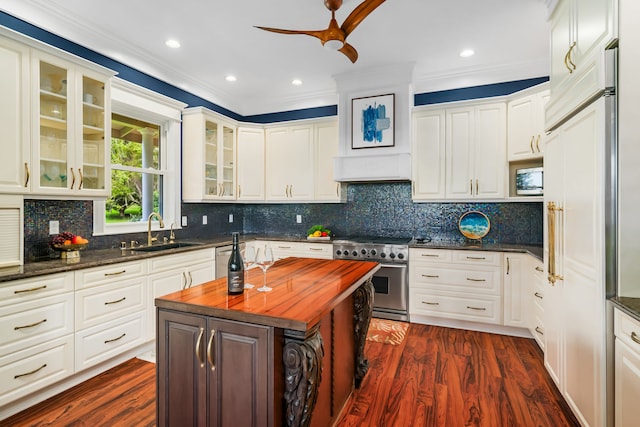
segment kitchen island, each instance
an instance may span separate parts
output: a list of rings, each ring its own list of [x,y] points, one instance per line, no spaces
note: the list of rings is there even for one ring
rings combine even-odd
[[[337,418],[346,401],[365,375],[368,367],[363,351],[373,304],[373,286],[370,279],[380,266],[373,262],[297,258],[291,257],[276,262],[268,271],[268,284],[273,290],[265,293],[257,291],[257,286],[239,295],[227,295],[226,277],[155,299],[157,314],[157,425],[318,426],[331,425]],[[258,285],[262,283],[262,272],[257,269],[249,270],[248,282]]]

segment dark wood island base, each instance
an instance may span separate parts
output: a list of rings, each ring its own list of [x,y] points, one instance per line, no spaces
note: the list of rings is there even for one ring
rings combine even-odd
[[[221,279],[156,299],[158,313],[157,368],[157,425],[162,426],[192,425],[225,426],[325,426],[334,424],[352,392],[367,372],[368,364],[364,356],[364,347],[372,311],[374,292],[371,277],[380,266],[368,262],[287,258],[276,263],[267,273],[273,292],[265,293],[249,290],[238,296],[226,295],[226,279]],[[257,283],[258,272],[250,271],[250,279]]]

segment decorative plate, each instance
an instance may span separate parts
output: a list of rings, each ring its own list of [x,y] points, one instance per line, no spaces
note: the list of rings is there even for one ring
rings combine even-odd
[[[458,225],[459,230],[466,238],[477,240],[487,235],[490,229],[490,220],[484,213],[477,211],[469,211],[462,215],[459,220]]]

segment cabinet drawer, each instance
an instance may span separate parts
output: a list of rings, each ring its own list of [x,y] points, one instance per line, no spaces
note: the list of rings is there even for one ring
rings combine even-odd
[[[430,292],[416,290],[411,293],[410,298],[411,314],[425,315],[472,321],[477,321],[486,323],[501,324],[501,315],[502,311],[501,304],[501,298],[498,296],[486,295],[474,295],[434,293]]]
[[[331,244],[315,243],[303,243],[300,256],[312,258],[333,259],[333,248]]]
[[[8,354],[23,349],[31,347],[37,344],[69,334],[73,333],[74,328],[73,317],[73,293],[67,293],[0,308],[0,321],[3,331],[0,335],[0,355]]]
[[[76,372],[84,369],[103,361],[116,356],[125,351],[145,342],[145,323],[146,313],[141,312],[125,316],[120,319],[86,329],[80,332],[76,332],[75,337],[76,356],[75,361]]]
[[[7,306],[22,302],[33,300],[38,298],[60,294],[66,292],[73,291],[74,287],[74,277],[73,273],[61,273],[63,274],[46,275],[33,278],[7,282],[0,284],[0,306]]]
[[[75,272],[75,289],[77,290],[112,282],[121,282],[122,280],[146,274],[146,261],[136,261],[132,262],[121,263],[103,267],[98,267],[89,269],[81,270]]]
[[[640,322],[618,309],[614,309],[614,332],[616,337],[624,342],[632,349],[640,354]]]
[[[453,258],[453,251],[440,249],[422,249],[410,248],[409,252],[409,256],[411,260],[411,263],[420,262],[451,262]]]
[[[171,270],[175,268],[202,262],[209,261],[213,264],[215,260],[215,249],[213,248],[190,251],[181,253],[162,256],[149,259],[149,269],[150,273],[154,273],[162,271]]]
[[[54,383],[74,373],[74,366],[73,333],[69,335],[31,347],[25,350],[19,351],[0,358],[0,407],[21,397],[41,389],[46,386]]]
[[[413,270],[413,274],[410,287],[436,289],[447,291],[464,291],[478,293],[486,293],[499,296],[500,292],[501,275],[499,269],[495,268],[479,268],[467,267],[456,265],[437,265],[419,264]]]
[[[498,252],[484,251],[459,250],[455,252],[453,259],[454,262],[459,262],[471,265],[485,265],[500,266],[501,264],[502,253]]]
[[[138,311],[145,310],[147,305],[145,296],[146,292],[146,277],[140,277],[101,286],[76,291],[75,296],[75,323],[76,331],[108,321],[116,319],[124,315]]]

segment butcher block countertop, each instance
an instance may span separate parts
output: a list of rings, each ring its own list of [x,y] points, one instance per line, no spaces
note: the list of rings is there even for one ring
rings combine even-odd
[[[273,291],[265,292],[256,291],[263,283],[263,271],[257,268],[249,269],[248,282],[256,286],[252,289],[245,289],[244,293],[239,295],[228,295],[226,278],[222,278],[154,299],[156,307],[225,319],[306,332],[318,323],[322,317],[331,311],[375,273],[380,268],[378,263],[361,261],[316,259],[289,257],[276,262],[267,270],[267,286],[271,287]]]

